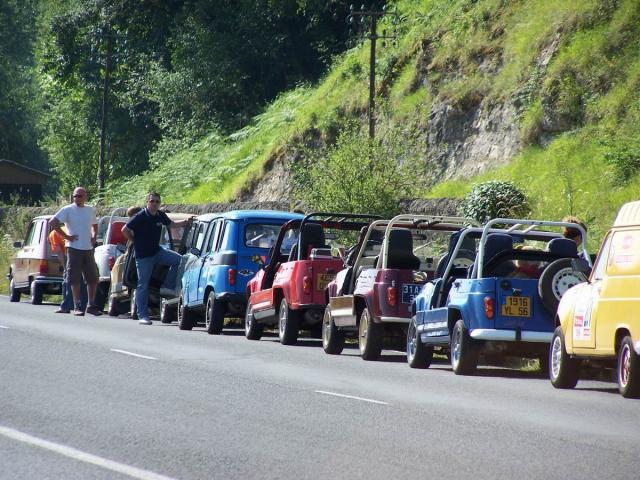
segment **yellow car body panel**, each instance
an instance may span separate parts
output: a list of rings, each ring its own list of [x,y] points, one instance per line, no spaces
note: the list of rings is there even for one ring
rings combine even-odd
[[[565,340],[566,349],[568,354],[580,357],[616,358],[616,349],[623,336],[630,335],[636,352],[640,355],[640,201],[625,204],[618,215],[616,222],[603,241],[589,281],[571,288],[563,297],[558,308],[558,315]]]

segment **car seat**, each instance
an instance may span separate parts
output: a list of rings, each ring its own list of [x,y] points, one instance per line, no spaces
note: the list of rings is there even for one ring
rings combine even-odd
[[[555,238],[550,241],[547,246],[548,252],[555,255],[565,257],[578,257],[578,251],[576,243],[572,240],[565,238]]]
[[[515,266],[512,261],[498,262],[500,253],[513,251],[513,240],[510,235],[501,233],[490,233],[487,237],[484,249],[484,257],[483,270],[487,269],[487,271],[483,271],[483,276],[497,276],[500,277],[508,275],[508,273],[514,270]],[[477,257],[473,269],[474,275],[478,270],[478,261],[479,257]],[[492,273],[489,275],[489,269]]]
[[[387,261],[386,267],[392,269],[405,269],[418,270],[421,262],[419,258],[413,254],[413,239],[411,231],[406,229],[395,229],[390,232],[389,239]]]
[[[329,247],[325,245],[325,240],[324,231],[321,225],[316,223],[306,223],[301,234],[301,240],[302,238],[300,259],[307,259],[312,249],[329,248]]]
[[[126,223],[121,221],[110,223],[109,227],[109,231],[107,237],[109,240],[109,244],[115,244],[115,245],[119,244],[126,245],[127,240],[122,232],[122,228],[124,227]]]

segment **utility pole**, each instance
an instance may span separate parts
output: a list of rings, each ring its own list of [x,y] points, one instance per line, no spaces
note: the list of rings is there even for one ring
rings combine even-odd
[[[354,23],[356,17],[360,17],[361,24],[365,22],[365,18],[370,18],[370,31],[368,37],[370,41],[370,61],[369,84],[369,106],[368,110],[369,128],[369,136],[372,140],[375,136],[375,97],[376,93],[375,88],[376,49],[376,41],[379,39],[393,39],[395,43],[396,36],[395,29],[393,35],[387,35],[384,29],[382,35],[377,35],[377,24],[379,19],[388,13],[394,14],[394,25],[398,16],[396,12],[387,12],[385,8],[381,10],[367,10],[363,4],[360,10],[354,10],[353,5],[350,5],[350,13],[347,19],[348,23]]]
[[[103,86],[102,108],[102,112],[100,136],[100,146],[98,172],[98,192],[99,194],[103,193],[105,185],[105,146],[107,126],[107,121],[109,105],[109,99],[108,101],[110,78],[112,53],[113,45],[113,38],[110,32],[110,26],[108,23],[107,28],[107,32],[104,36],[107,41],[107,48],[105,64],[105,70]]]

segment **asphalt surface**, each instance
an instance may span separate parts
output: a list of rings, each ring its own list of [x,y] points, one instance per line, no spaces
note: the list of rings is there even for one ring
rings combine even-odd
[[[318,339],[304,339],[295,347],[283,347],[273,335],[255,343],[245,339],[242,330],[229,330],[220,336],[209,336],[202,327],[183,333],[174,325],[141,326],[128,319],[54,314],[54,305],[13,304],[0,295],[0,479],[244,479],[248,478],[271,479],[390,479],[394,478],[485,479],[634,479],[640,477],[640,401],[622,399],[613,382],[582,380],[574,391],[558,391],[540,374],[485,366],[473,377],[455,376],[444,361],[427,370],[411,370],[400,352],[385,351],[381,362],[363,362],[352,347],[339,356],[325,355]]]

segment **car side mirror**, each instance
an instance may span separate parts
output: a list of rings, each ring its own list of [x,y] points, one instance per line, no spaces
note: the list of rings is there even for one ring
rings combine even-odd
[[[265,264],[265,260],[263,256],[255,254],[251,258],[252,262],[257,264],[261,267],[263,267]]]
[[[200,256],[201,252],[200,249],[196,248],[197,247],[192,247],[189,251],[189,253],[195,256]]]
[[[21,241],[17,241],[13,243],[13,247],[16,248],[22,248],[22,246],[23,246]]]
[[[587,277],[589,277],[591,273],[591,268],[586,260],[582,258],[575,258],[577,259],[572,259],[572,269],[579,272],[584,274]]]

